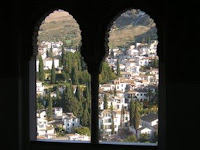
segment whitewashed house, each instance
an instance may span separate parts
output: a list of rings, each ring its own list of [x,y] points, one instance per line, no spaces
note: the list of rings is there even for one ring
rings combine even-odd
[[[44,68],[45,70],[50,69],[52,69],[52,62],[53,62],[52,58],[46,58],[43,60],[44,64]],[[59,66],[59,59],[55,58],[54,60],[54,64],[55,68],[58,68]]]
[[[54,127],[52,126],[54,125],[49,124],[46,118],[46,111],[44,110],[40,110],[42,111],[37,112],[37,136],[43,136],[47,138],[48,139],[54,138],[56,136]]]
[[[54,107],[52,110],[52,112],[53,118],[57,119],[61,119],[63,114],[63,109],[60,107]]]
[[[76,127],[80,127],[81,126],[80,123],[80,119],[73,115],[73,113],[66,113],[66,114],[63,118],[64,123],[64,127],[68,133],[70,133],[74,132],[73,128]]]
[[[36,94],[39,95],[44,95],[44,87],[43,82],[37,81],[36,84]]]

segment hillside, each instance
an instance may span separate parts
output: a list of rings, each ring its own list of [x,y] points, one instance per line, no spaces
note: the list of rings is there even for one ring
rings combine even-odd
[[[135,43],[138,42],[148,42],[148,40],[152,40],[157,39],[157,29],[156,29],[154,21],[148,15],[143,12],[139,10],[134,10],[133,8],[133,10],[125,12],[120,16],[113,22],[113,26],[111,28],[109,40],[109,45],[110,47],[125,46],[125,47]]]
[[[139,10],[132,10],[124,13],[113,22],[113,26],[111,28],[109,40],[109,46],[111,47],[115,47],[122,46],[126,47],[137,42],[148,42],[148,40],[158,39],[157,38],[157,30],[153,21],[148,15],[143,12]],[[42,40],[49,41],[54,41],[65,40],[65,44],[70,47],[74,46],[79,45],[81,39],[80,32],[81,32],[77,23],[75,19],[68,13],[61,10],[57,11],[56,11],[48,16],[43,22],[40,28],[38,39],[39,42],[44,41]]]
[[[48,16],[46,18],[42,23],[42,24],[40,27],[38,39],[38,42],[40,42],[44,40],[47,41],[56,41],[65,40],[69,47],[70,46],[74,46],[79,44],[81,38],[80,33],[81,32],[77,23],[75,19],[67,12],[60,10],[59,11],[55,11]]]

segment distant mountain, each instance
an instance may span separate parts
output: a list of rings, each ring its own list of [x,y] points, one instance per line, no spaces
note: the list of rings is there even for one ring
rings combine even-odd
[[[153,40],[157,39],[157,31],[156,26],[153,20],[153,19],[150,18],[150,16],[143,12],[139,10],[132,9],[132,10],[127,11],[120,16],[113,22],[113,26],[111,28],[109,40],[109,46],[111,47],[124,46],[126,47],[137,42],[148,42],[149,40]]]
[[[137,42],[147,42],[151,40],[157,39],[157,30],[154,22],[150,17],[150,16],[143,12],[142,11],[133,9],[125,12],[114,21],[110,31],[109,44],[110,47],[121,47],[119,46],[127,47]],[[44,40],[47,41],[57,41],[64,40],[67,45],[72,47],[78,45],[79,45],[81,39],[79,26],[74,18],[67,12],[60,10],[52,12],[44,21],[43,21],[39,31],[38,41],[39,43]]]
[[[74,18],[67,12],[60,10],[56,11],[55,11],[48,16],[46,18],[42,23],[40,27],[38,39],[38,42],[45,41],[57,41],[64,40],[69,45],[77,45],[80,41],[81,39],[79,26]]]

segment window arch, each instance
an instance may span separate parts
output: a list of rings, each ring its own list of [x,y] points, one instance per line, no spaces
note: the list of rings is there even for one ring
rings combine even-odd
[[[152,76],[151,73],[156,72],[153,70],[158,70],[157,43],[158,45],[157,36],[157,29],[153,20],[144,12],[138,9],[129,9],[117,15],[112,23],[110,23],[109,30],[109,34],[105,35],[109,38],[105,40],[108,45],[106,48],[106,55],[107,57],[105,61],[102,65],[102,71],[100,75],[100,94],[104,100],[98,99],[103,102],[100,108],[100,114],[105,113],[103,112],[111,107],[110,103],[115,105],[112,105],[112,110],[113,114],[119,114],[115,116],[117,123],[113,122],[113,128],[109,128],[104,129],[103,126],[105,126],[104,120],[105,118],[101,117],[100,121],[102,125],[100,125],[101,137],[100,141],[119,142],[127,142],[128,138],[134,135],[135,141],[131,142],[142,142],[142,125],[139,123],[142,122],[142,118],[150,116],[152,114],[147,114],[142,111],[146,111],[146,107],[148,107],[154,103],[154,107],[156,107],[154,112],[147,112],[150,113],[155,113],[158,120],[158,103],[153,101],[153,96],[156,101],[158,100],[158,96],[156,92],[149,92],[152,91],[158,91],[158,73],[153,77],[155,82],[150,81],[148,78]],[[133,105],[137,105],[140,109],[138,113],[138,119],[134,119],[135,110],[131,110],[130,104],[133,98],[128,98],[130,91],[135,96]],[[151,126],[148,126],[153,133],[145,139],[150,142],[157,142],[153,134],[158,132]],[[130,118],[126,120],[122,119],[123,113],[119,113],[123,111],[127,115],[125,118]],[[129,137],[121,131],[125,130],[130,133]],[[148,99],[149,106],[144,106],[148,102],[143,100]],[[135,123],[133,122],[138,122],[137,128],[134,128]],[[118,98],[122,101],[114,104]],[[109,67],[112,68],[110,73],[108,70]],[[129,102],[125,103],[125,98],[127,102],[127,97],[129,100]],[[110,75],[105,76],[106,72]],[[113,132],[107,131],[109,130],[113,130]],[[122,109],[126,107],[126,110]],[[150,93],[152,94],[150,98]],[[106,78],[111,77],[108,79]]]
[[[92,90],[94,99],[98,100],[98,98],[94,96],[96,95],[97,97],[98,93],[97,91],[98,87],[97,82],[98,84],[97,78],[98,80],[97,75],[98,75],[97,72],[94,73],[93,72],[94,72],[95,69],[95,72],[97,67],[98,69],[99,63],[100,62],[95,63],[97,64],[94,68],[93,61],[94,59],[99,56],[103,56],[101,55],[104,54],[104,49],[100,51],[100,54],[96,55],[92,60],[91,55],[86,58],[89,58],[85,61],[89,62],[88,65],[89,68],[91,73],[92,73],[94,74],[92,75],[93,80],[92,78],[92,80],[93,84],[92,82],[93,86],[92,84],[93,88],[92,86],[93,92]],[[90,40],[92,41],[91,43],[89,42],[90,44],[83,43],[84,46],[84,44],[88,46],[85,46],[86,49],[86,47],[90,47],[90,48],[89,52],[92,48],[96,47],[94,46],[95,44],[99,45],[103,44],[101,42],[103,41],[99,42],[102,44],[97,44],[99,43],[98,42],[94,44],[95,43],[91,44],[93,42],[95,41],[93,40],[94,41]],[[88,33],[85,32],[85,37],[87,37],[87,36],[91,38],[88,34]],[[98,53],[97,51],[101,48],[96,48],[96,50],[93,50]],[[103,30],[101,30],[97,32],[99,36],[101,33],[99,32]],[[93,133],[93,135],[97,136],[99,134]],[[97,113],[93,116],[97,116],[98,113]],[[82,53],[85,55],[86,55],[86,53]],[[99,132],[97,131],[92,131],[95,132]],[[92,31],[91,29],[90,33]],[[101,49],[103,47],[102,45]],[[94,143],[96,142],[91,142]],[[95,79],[95,83],[94,81]],[[97,137],[96,139],[98,139]],[[98,125],[97,126],[98,128]]]
[[[37,128],[37,139],[44,139],[76,141],[90,141],[91,129],[91,121],[90,117],[91,111],[91,89],[90,85],[91,79],[90,75],[87,70],[87,66],[81,55],[81,47],[82,43],[81,32],[76,20],[67,12],[60,9],[55,10],[47,16],[39,27],[39,31],[33,36],[37,36],[37,45],[34,54],[37,54],[36,59],[36,100],[37,120],[36,124]]]

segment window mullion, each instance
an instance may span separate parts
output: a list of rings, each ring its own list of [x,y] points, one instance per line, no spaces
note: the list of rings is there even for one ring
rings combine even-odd
[[[99,115],[98,106],[98,99],[99,83],[99,74],[97,73],[92,73],[91,76],[91,93],[92,97],[91,106],[91,143],[94,144],[98,144],[99,142],[99,118],[98,113]]]

